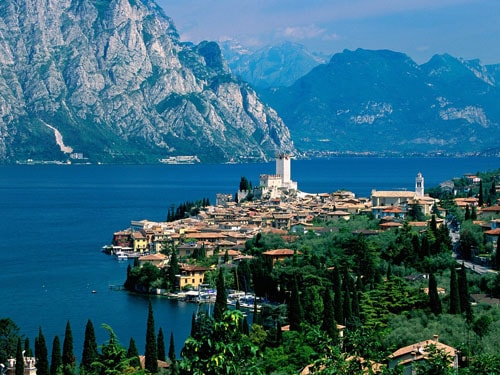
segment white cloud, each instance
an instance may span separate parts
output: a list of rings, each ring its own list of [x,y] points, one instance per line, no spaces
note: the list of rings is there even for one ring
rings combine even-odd
[[[318,27],[314,25],[305,26],[291,27],[293,26],[286,27],[278,32],[282,37],[298,40],[317,38],[324,34],[325,34],[326,30],[322,28]]]

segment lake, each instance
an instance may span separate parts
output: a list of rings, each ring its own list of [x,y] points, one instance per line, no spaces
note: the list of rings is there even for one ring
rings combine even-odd
[[[127,228],[132,220],[148,219],[158,221],[165,220],[169,207],[184,202],[207,198],[214,204],[216,193],[235,193],[243,175],[256,187],[261,173],[275,173],[275,163],[237,165],[148,165],[144,166],[78,165],[34,165],[0,166],[0,209],[2,219],[0,227],[0,252],[1,260],[0,285],[0,317],[11,317],[33,344],[40,325],[45,335],[50,354],[53,337],[58,334],[63,339],[66,322],[70,321],[74,338],[75,354],[80,359],[86,321],[92,319],[99,345],[109,337],[101,325],[105,323],[111,326],[124,346],[128,347],[130,337],[134,337],[140,352],[144,352],[148,304],[148,297],[110,290],[109,285],[122,284],[126,276],[126,263],[116,261],[100,251],[102,246],[111,242],[113,232]],[[413,190],[417,173],[423,173],[426,187],[433,187],[445,180],[480,171],[490,171],[500,168],[500,158],[353,158],[341,157],[328,160],[292,160],[291,176],[300,190],[313,193],[332,192],[341,189],[351,190],[358,196],[368,197],[372,189],[383,190],[404,189]],[[190,331],[191,317],[199,306],[152,297],[157,331],[161,326],[168,344],[170,332],[174,333],[176,348],[178,353]]]

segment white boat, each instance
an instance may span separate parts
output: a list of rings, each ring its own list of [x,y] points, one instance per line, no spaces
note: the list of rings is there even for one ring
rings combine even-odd
[[[128,260],[128,256],[125,252],[121,251],[119,251],[115,253],[115,258],[119,261],[123,261]]]

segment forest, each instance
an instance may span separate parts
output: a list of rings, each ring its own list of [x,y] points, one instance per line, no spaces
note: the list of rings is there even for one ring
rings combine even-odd
[[[163,332],[155,333],[153,310],[149,314],[144,369],[139,364],[137,350],[132,338],[127,349],[120,344],[109,326],[110,338],[99,351],[91,333],[85,336],[84,350],[89,347],[90,359],[83,355],[81,363],[77,364],[65,337],[62,358],[58,355],[60,350],[54,342],[50,366],[41,328],[34,347],[38,374],[120,374],[124,373],[213,374],[404,374],[404,366],[390,366],[390,356],[399,348],[439,336],[439,341],[457,349],[458,368],[454,368],[449,354],[432,344],[427,347],[425,360],[416,362],[411,370],[417,374],[500,374],[500,312],[498,303],[500,284],[500,241],[492,242],[485,238],[483,225],[497,219],[496,214],[482,214],[481,208],[497,204],[495,185],[500,172],[480,173],[481,183],[473,186],[462,180],[454,181],[459,191],[452,194],[436,187],[427,192],[440,200],[439,208],[445,209],[446,217],[441,217],[437,206],[426,218],[416,205],[401,222],[401,228],[379,231],[380,220],[367,215],[354,215],[349,220],[317,221],[308,232],[284,236],[261,232],[245,244],[245,253],[254,257],[236,265],[226,262],[218,264],[218,256],[208,257],[202,250],[185,259],[178,259],[174,244],[165,244],[163,252],[170,257],[170,266],[162,270],[147,264],[128,268],[125,286],[132,291],[146,291],[160,287],[175,291],[175,275],[181,262],[213,267],[205,276],[205,281],[218,290],[214,307],[192,317],[191,334],[183,344],[180,358],[175,357],[174,338],[170,336],[170,348],[166,356]],[[31,349],[11,319],[2,319],[0,327],[0,363],[5,363],[7,356]],[[243,309],[237,304],[235,309],[227,305],[227,291],[243,288],[262,298],[261,308]],[[293,257],[274,263],[262,254],[268,249],[293,249]],[[460,196],[478,197],[478,206],[457,207],[454,199]],[[483,274],[464,265],[479,261],[492,270]],[[427,221],[426,228],[411,225],[416,221]],[[452,241],[451,232],[459,235],[457,242]]]

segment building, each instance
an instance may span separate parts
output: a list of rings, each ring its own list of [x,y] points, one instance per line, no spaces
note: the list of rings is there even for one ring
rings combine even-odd
[[[417,175],[415,185],[415,192],[417,197],[424,197],[424,179],[421,173],[419,172]]]
[[[276,157],[276,173],[271,175],[267,174],[260,175],[260,189],[262,190],[261,195],[263,196],[269,193],[271,198],[277,196],[277,191],[282,190],[297,190],[297,182],[291,181],[291,156],[287,154],[278,154]]]
[[[181,291],[188,286],[194,289],[198,289],[199,285],[204,283],[204,277],[205,273],[210,269],[208,268],[194,265],[182,264],[179,267],[180,274],[176,276],[178,284],[177,284]]]
[[[24,375],[35,375],[37,374],[37,370],[35,366],[37,360],[33,357],[24,357]],[[5,371],[5,375],[15,375],[16,373],[16,359],[10,357],[7,361],[7,367]],[[2,374],[4,373],[4,369],[2,369]]]
[[[414,366],[418,361],[426,360],[429,354],[429,346],[434,345],[439,350],[447,354],[451,360],[449,366],[457,370],[458,366],[458,352],[455,348],[439,342],[438,335],[434,335],[433,340],[427,340],[412,344],[398,349],[389,356],[389,362],[388,366],[390,369],[400,365],[404,367],[403,371],[403,375],[410,375],[414,374]]]

